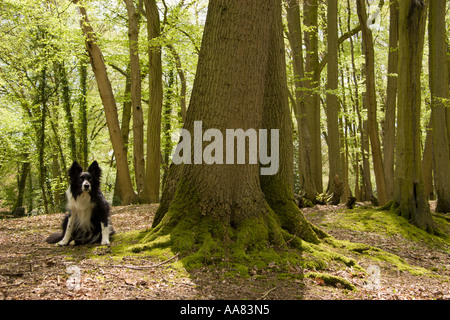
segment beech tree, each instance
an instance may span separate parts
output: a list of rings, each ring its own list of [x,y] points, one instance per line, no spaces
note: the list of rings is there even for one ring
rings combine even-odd
[[[300,19],[300,7],[296,0],[291,0],[286,3],[287,21],[290,45],[292,52],[292,60],[294,76],[295,96],[295,105],[294,109],[298,130],[298,141],[299,139],[298,155],[300,182],[300,186],[306,198],[311,201],[315,200],[317,192],[314,182],[311,154],[310,139],[310,133],[306,116],[306,97],[304,89],[305,85],[305,77],[303,57],[303,48],[302,33]]]
[[[124,144],[119,125],[117,108],[113,91],[107,73],[102,53],[97,43],[95,34],[92,27],[89,22],[86,10],[81,4],[79,6],[81,17],[80,22],[81,28],[85,37],[86,50],[89,55],[92,68],[94,72],[98,87],[105,111],[107,124],[117,163],[118,178],[121,186],[122,200],[123,204],[130,204],[137,201],[137,196],[134,191],[132,186],[130,173],[124,148]]]
[[[436,227],[431,215],[422,173],[421,158],[420,127],[420,120],[421,112],[420,108],[421,96],[421,90],[417,90],[421,85],[420,75],[422,68],[422,59],[427,5],[423,1],[409,0],[400,2],[399,13],[399,66],[398,117],[397,152],[395,176],[395,188],[394,199],[392,207],[402,216],[406,218],[419,227],[432,233],[436,231]]]
[[[394,193],[394,174],[395,144],[397,95],[398,86],[397,83],[398,61],[398,0],[394,0],[389,3],[390,16],[389,29],[389,40],[388,63],[387,71],[388,73],[386,94],[385,115],[385,126],[383,140],[383,155],[387,199],[392,200]]]
[[[130,61],[131,84],[130,93],[131,93],[133,124],[133,158],[135,173],[136,186],[138,195],[140,195],[144,188],[145,182],[145,169],[144,146],[144,126],[141,87],[141,72],[139,54],[139,13],[136,9],[132,0],[124,0],[126,7],[129,21],[128,26]]]
[[[327,13],[327,44],[328,48],[327,79],[327,114],[328,140],[330,170],[329,171],[329,181],[328,192],[333,194],[331,202],[338,205],[343,192],[343,171],[341,159],[341,152],[339,126],[338,116],[339,112],[339,102],[337,94],[339,77],[338,76],[338,0],[328,0]]]
[[[310,133],[311,168],[316,190],[320,193],[323,189],[322,166],[321,139],[320,112],[320,97],[317,91],[320,83],[319,62],[318,31],[318,12],[319,4],[318,0],[305,0],[303,3],[303,17],[305,27],[304,36],[304,42],[306,51],[305,60],[305,88],[307,88],[305,100],[306,108],[306,119]]]
[[[147,21],[147,30],[149,42],[148,52],[149,62],[149,104],[148,115],[147,138],[147,153],[145,183],[141,198],[146,202],[151,203],[155,203],[159,202],[160,186],[160,169],[161,147],[160,137],[161,129],[161,118],[163,99],[162,74],[161,47],[157,42],[160,35],[160,22],[158,9],[155,0],[144,0],[145,8],[145,14]]]
[[[385,182],[383,162],[381,151],[381,145],[378,132],[377,111],[375,80],[375,57],[372,33],[367,23],[368,18],[366,10],[365,0],[357,0],[357,6],[358,16],[362,29],[362,33],[364,52],[366,76],[365,80],[366,86],[366,92],[364,100],[368,110],[368,130],[370,139],[376,182],[379,203],[383,205],[387,202],[386,187]]]
[[[446,0],[434,0],[430,1],[429,18],[429,48],[430,52],[429,59],[431,99],[432,137],[433,144],[434,176],[437,199],[436,212],[450,212],[450,158],[448,138],[447,134],[448,130],[447,126],[450,125],[446,120],[446,111],[445,103],[448,96],[449,86],[448,88],[447,60],[446,56],[447,52],[445,18]]]
[[[178,252],[197,252],[186,259],[194,263],[199,258],[230,253],[233,257],[241,259],[254,252],[267,249],[268,244],[286,248],[288,240],[295,236],[313,242],[318,242],[318,235],[296,207],[293,196],[293,147],[287,93],[285,63],[281,16],[281,0],[262,1],[250,0],[243,2],[239,0],[210,0],[194,86],[184,128],[194,136],[194,121],[202,120],[204,130],[214,128],[223,132],[227,129],[243,129],[280,128],[280,167],[277,174],[270,176],[260,176],[259,164],[172,164],[165,186],[162,200],[153,223],[153,229],[143,238],[142,249],[148,249],[166,239],[165,235],[170,235],[170,241],[164,242]],[[192,146],[191,154],[196,153]]]

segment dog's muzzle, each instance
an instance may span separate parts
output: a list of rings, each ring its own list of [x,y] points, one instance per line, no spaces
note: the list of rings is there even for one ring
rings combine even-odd
[[[84,191],[89,192],[91,188],[91,186],[89,182],[85,181],[84,181],[82,185],[82,191]]]

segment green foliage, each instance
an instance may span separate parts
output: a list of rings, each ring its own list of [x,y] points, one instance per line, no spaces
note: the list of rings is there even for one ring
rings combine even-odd
[[[1,19],[0,26],[0,177],[6,186],[0,190],[1,205],[9,207],[16,202],[21,164],[25,161],[32,163],[25,195],[26,202],[30,200],[29,210],[47,206],[50,211],[63,211],[64,203],[60,196],[67,186],[67,170],[73,160],[83,161],[85,151],[81,143],[83,134],[87,135],[87,161],[98,160],[103,168],[104,191],[111,200],[116,175],[111,144],[101,101],[84,46],[84,39],[80,29],[78,8],[69,0],[43,2],[39,0],[0,0]],[[184,72],[187,85],[186,98],[188,102],[195,73],[198,51],[200,46],[206,0],[188,2],[158,1],[163,31],[161,37],[154,41],[163,46],[163,71],[166,76],[165,100],[171,107],[171,113],[163,120],[171,125],[167,133],[162,130],[162,137],[169,153],[178,139],[177,135],[182,124],[180,112],[180,81],[177,71],[179,66]],[[115,95],[120,117],[124,103],[131,97],[124,92],[129,60],[126,9],[122,0],[108,1],[84,1],[108,68],[108,73]],[[148,44],[145,16],[140,14],[140,38],[139,47],[141,60],[143,109],[147,109],[148,91]],[[133,140],[131,131],[128,148],[130,168],[133,162],[132,152]],[[173,73],[172,93],[168,94],[167,74]],[[177,66],[172,52],[166,48],[168,44],[172,45],[178,54],[179,62]],[[63,76],[65,72],[67,83],[67,96],[63,91]],[[42,188],[47,192],[47,205],[42,202]],[[82,64],[87,64],[84,89]],[[83,120],[82,107],[85,100],[87,119]],[[75,154],[71,148],[71,134],[75,137]],[[144,112],[145,122],[148,112]]]

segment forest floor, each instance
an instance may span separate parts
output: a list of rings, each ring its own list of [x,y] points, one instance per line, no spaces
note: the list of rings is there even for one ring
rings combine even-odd
[[[349,290],[340,285],[329,285],[320,278],[297,276],[314,270],[299,270],[294,266],[291,274],[278,272],[274,265],[262,270],[252,270],[248,276],[233,275],[225,268],[205,268],[188,272],[180,265],[175,254],[157,257],[153,255],[117,253],[115,246],[119,247],[128,231],[144,230],[150,227],[157,205],[133,205],[113,208],[112,222],[117,233],[110,247],[100,246],[77,246],[59,247],[45,243],[44,239],[59,228],[63,214],[42,215],[15,219],[0,219],[0,300],[63,300],[77,299],[97,300],[114,299],[189,300],[200,299],[251,300],[266,299],[289,300],[299,299],[314,300],[324,299],[329,300],[339,299],[388,300],[407,299],[436,300],[450,300],[450,242],[447,238],[429,237],[416,230],[410,236],[392,228],[392,224],[401,225],[400,218],[389,212],[378,212],[370,208],[347,210],[342,206],[319,206],[302,210],[307,218],[323,230],[337,239],[367,244],[399,257],[400,264],[387,260],[377,260],[362,252],[352,251],[352,257],[362,269],[375,271],[365,272],[355,268],[332,264],[319,271],[346,279],[355,286],[357,290]],[[438,218],[442,232],[450,235],[449,215],[442,215]],[[77,269],[79,282],[71,282],[77,275]],[[386,220],[378,215],[386,215]],[[399,265],[412,267],[406,269]],[[354,224],[351,219],[358,219]]]

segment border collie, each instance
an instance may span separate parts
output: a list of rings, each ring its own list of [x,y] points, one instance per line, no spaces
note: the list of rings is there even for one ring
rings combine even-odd
[[[69,212],[64,218],[62,224],[62,232],[58,232],[51,235],[45,240],[48,243],[56,243],[60,246],[64,246],[69,244],[73,240],[76,245],[99,243],[106,245],[110,244],[109,237],[115,233],[110,220],[110,206],[100,190],[101,169],[95,160],[84,173],[82,168],[78,162],[74,161],[68,172],[70,180],[70,184],[66,194],[68,203],[67,208]]]

